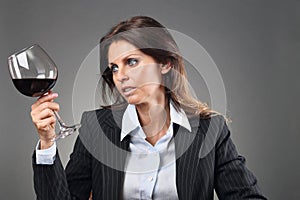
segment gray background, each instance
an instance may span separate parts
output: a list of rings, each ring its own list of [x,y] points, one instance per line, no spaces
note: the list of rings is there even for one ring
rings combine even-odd
[[[205,48],[217,65],[222,75],[226,89],[229,115],[233,121],[231,125],[232,137],[240,153],[247,158],[247,165],[256,175],[263,191],[271,199],[300,199],[300,154],[299,116],[300,86],[299,74],[300,54],[300,1],[282,1],[252,0],[218,1],[142,0],[78,1],[44,1],[40,0],[28,1],[0,0],[0,64],[1,68],[0,89],[1,97],[0,114],[0,199],[34,199],[31,163],[31,155],[38,139],[29,114],[34,99],[23,96],[14,88],[8,72],[6,58],[13,52],[33,43],[38,43],[47,50],[59,67],[59,79],[54,89],[59,93],[58,101],[61,106],[61,116],[69,123],[73,122],[72,103],[72,90],[75,77],[80,65],[89,52],[96,46],[101,36],[106,33],[111,26],[124,19],[139,14],[152,16],[169,28],[183,33],[193,38]],[[76,135],[59,142],[59,149],[64,163],[66,163]]]

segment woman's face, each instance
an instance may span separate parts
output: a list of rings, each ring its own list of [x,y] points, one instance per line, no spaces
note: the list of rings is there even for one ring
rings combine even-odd
[[[108,51],[108,59],[109,67],[112,71],[113,76],[113,80],[118,90],[122,96],[126,99],[129,104],[134,104],[136,105],[146,103],[155,103],[153,104],[163,103],[164,99],[165,91],[162,85],[162,74],[166,73],[166,69],[160,64],[155,62],[155,61],[152,57],[145,54],[136,48],[136,47],[124,40],[119,40],[121,41],[116,41],[111,44]]]

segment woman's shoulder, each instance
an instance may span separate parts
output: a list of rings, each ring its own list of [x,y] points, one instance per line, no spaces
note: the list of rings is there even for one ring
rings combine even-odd
[[[208,116],[203,116],[200,114],[196,115],[192,115],[188,116],[189,121],[192,127],[193,126],[206,126],[223,127],[225,125],[226,125],[228,120],[223,115],[219,114],[212,114]]]
[[[82,116],[87,117],[91,117],[95,115],[107,115],[112,112],[110,111],[112,110],[105,108],[99,108],[97,109],[84,111],[82,115]]]
[[[84,111],[82,115],[82,123],[86,123],[91,124],[99,123],[102,127],[102,125],[106,125],[115,127],[116,125],[120,124],[125,110],[123,109],[118,109],[104,108],[100,108],[94,110]]]
[[[204,117],[199,115],[191,117],[189,117],[189,121],[193,132],[197,134],[202,135],[206,138],[209,138],[213,140],[211,141],[216,141],[221,135],[229,131],[228,130],[226,119],[223,115],[219,114],[215,114],[208,117]]]
[[[209,123],[211,125],[222,127],[227,124],[227,120],[226,120],[225,116],[224,116],[220,114],[213,114],[208,117],[201,118],[200,122],[201,121],[203,121],[205,123]]]

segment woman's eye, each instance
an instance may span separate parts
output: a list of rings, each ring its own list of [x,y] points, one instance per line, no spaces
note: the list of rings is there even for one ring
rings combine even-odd
[[[118,66],[114,64],[111,66],[111,70],[114,74],[114,72],[118,71]]]
[[[133,66],[137,64],[138,62],[138,60],[134,58],[130,58],[127,60],[127,64],[130,66]]]

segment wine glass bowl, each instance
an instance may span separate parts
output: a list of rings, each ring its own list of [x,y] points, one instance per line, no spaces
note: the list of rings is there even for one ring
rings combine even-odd
[[[14,85],[18,91],[24,95],[31,97],[37,97],[41,96],[50,91],[50,89],[54,87],[58,76],[58,72],[56,64],[54,62],[44,49],[42,49],[39,45],[35,44],[15,53],[8,57],[8,61],[9,71]],[[58,120],[60,131],[53,140],[57,140],[61,138],[64,138],[69,135],[76,131],[80,126],[80,124],[77,124],[69,126],[65,124],[59,115],[56,111],[53,112]]]
[[[58,75],[58,71],[56,65],[50,57],[39,45],[36,44],[29,47],[25,48],[18,52],[12,55],[8,59],[8,63],[11,77],[15,86],[18,91],[27,96],[33,97],[37,97],[42,95],[47,92],[55,85]]]

